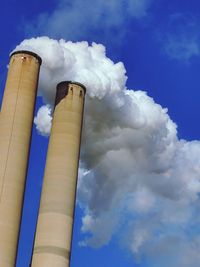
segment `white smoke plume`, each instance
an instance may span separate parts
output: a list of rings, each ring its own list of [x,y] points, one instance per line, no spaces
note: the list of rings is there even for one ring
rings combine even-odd
[[[111,59],[107,58],[104,45],[94,43],[90,45],[86,42],[73,43],[62,40],[58,41],[43,37],[23,41],[16,49],[28,49],[39,54],[43,60],[39,84],[40,92],[48,106],[41,107],[35,120],[36,128],[44,135],[49,134],[51,119],[50,105],[54,102],[56,84],[63,80],[71,80],[83,83],[87,88],[87,93],[85,109],[85,117],[81,155],[81,167],[78,190],[78,201],[85,214],[82,220],[82,231],[86,237],[79,244],[99,247],[109,243],[113,236],[117,236],[123,246],[127,247],[138,260],[142,255],[149,256],[149,262],[153,262],[155,266],[166,266],[161,259],[168,258],[168,267],[182,266],[187,267],[197,267],[199,261],[200,237],[197,230],[199,226],[200,216],[199,194],[200,190],[200,141],[189,142],[178,139],[176,125],[170,118],[166,110],[158,104],[143,91],[133,91],[126,88],[127,75],[124,65],[120,62],[115,64]]]
[[[36,128],[40,134],[44,136],[48,136],[50,132],[51,128],[52,116],[51,112],[52,110],[50,105],[44,105],[38,110],[37,115],[34,119],[34,122],[36,126]]]

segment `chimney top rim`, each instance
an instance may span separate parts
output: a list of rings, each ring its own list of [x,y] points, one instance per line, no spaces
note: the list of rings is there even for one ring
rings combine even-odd
[[[81,83],[73,81],[62,81],[58,83],[56,88],[58,89],[59,86],[62,85],[66,84],[67,86],[71,84],[74,84],[79,86],[83,89],[85,94],[86,94],[86,87]]]
[[[10,54],[10,59],[13,55],[20,54],[26,54],[30,55],[34,57],[35,57],[38,61],[41,66],[42,61],[41,57],[37,54],[31,51],[27,50],[17,50],[15,51]]]

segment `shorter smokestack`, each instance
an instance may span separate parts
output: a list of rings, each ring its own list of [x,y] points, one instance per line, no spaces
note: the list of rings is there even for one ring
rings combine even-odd
[[[60,82],[57,87],[57,91],[55,103],[55,108],[50,138],[47,156],[40,207],[36,231],[36,235],[32,260],[32,267],[68,267],[70,263],[71,244],[75,202],[78,168],[81,134],[83,114],[84,103],[86,88],[81,84],[74,82]]]

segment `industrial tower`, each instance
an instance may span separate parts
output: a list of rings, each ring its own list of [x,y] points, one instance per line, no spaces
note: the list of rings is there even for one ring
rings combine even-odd
[[[27,51],[18,51],[11,54],[8,74],[2,104],[0,115],[0,267],[14,267],[16,256],[19,231],[21,216],[26,176],[28,160],[32,126],[35,101],[37,90],[38,78],[41,61],[41,58],[35,53]]]
[[[35,239],[32,261],[31,267],[68,267],[70,263],[70,257],[72,233],[74,213],[78,168],[80,145],[82,124],[84,103],[85,94],[86,90],[84,86],[75,82],[62,82],[57,85],[57,90],[53,120],[47,156],[40,206]]]

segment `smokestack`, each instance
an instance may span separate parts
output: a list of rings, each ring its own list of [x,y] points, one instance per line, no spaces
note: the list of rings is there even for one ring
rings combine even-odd
[[[0,115],[0,265],[3,267],[11,267],[15,266],[16,255],[19,231],[21,217],[23,198],[28,160],[32,125],[35,101],[37,89],[39,71],[41,62],[41,58],[37,54],[27,51],[18,51],[11,54],[9,68]]]
[[[62,82],[57,85],[57,90],[54,115],[49,144],[42,192],[35,241],[31,267],[68,267],[70,263],[70,257],[72,233],[74,212],[76,190],[78,167],[80,144],[82,124],[84,101],[86,89],[83,85],[73,82]]]

